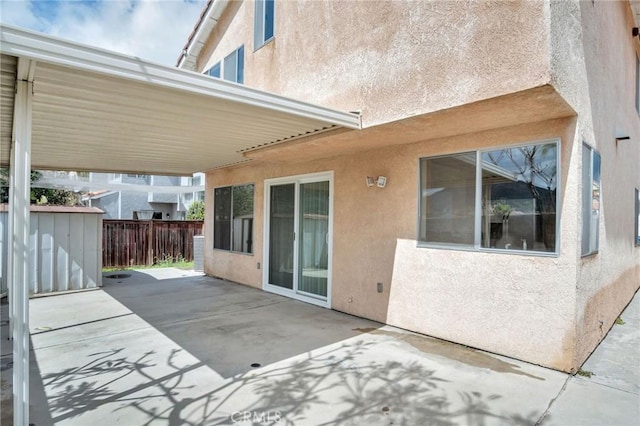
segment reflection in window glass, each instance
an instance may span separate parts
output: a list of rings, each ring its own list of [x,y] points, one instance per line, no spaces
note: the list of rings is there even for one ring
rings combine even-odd
[[[264,9],[264,42],[272,38],[274,34],[274,0],[265,0]]]
[[[252,240],[253,218],[254,205],[253,204],[254,184],[247,184],[249,185],[234,186],[232,190],[233,206],[233,243],[232,250],[247,253],[252,253]]]
[[[635,242],[636,246],[640,246],[640,189],[636,188],[635,191]]]
[[[582,255],[587,255],[597,253],[599,248],[599,226],[601,195],[601,158],[599,153],[587,145],[583,143],[582,162],[582,201]]]
[[[482,247],[503,249],[554,252],[556,248],[557,159],[557,144],[551,143],[496,150],[482,153],[482,221],[481,242]]]
[[[222,63],[218,62],[210,68],[206,73],[208,75],[214,77],[220,78],[221,74],[221,64]]]
[[[420,242],[439,243],[473,246],[474,240],[476,153],[464,153],[455,155],[425,159],[421,160],[421,195]]]
[[[222,188],[216,188],[214,192],[214,249],[230,250],[230,228],[231,206],[231,187],[224,187]]]
[[[225,80],[243,84],[244,80],[244,46],[240,46],[239,48],[224,58],[223,75]]]
[[[228,187],[216,188],[214,194],[214,248],[224,250],[228,250],[245,253],[252,253],[254,196],[254,185],[251,184]]]
[[[265,44],[269,40],[274,37],[275,0],[255,0],[254,29],[254,50],[256,50]]]

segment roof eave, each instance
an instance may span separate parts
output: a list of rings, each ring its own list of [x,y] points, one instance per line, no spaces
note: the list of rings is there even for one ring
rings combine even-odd
[[[229,0],[209,0],[205,8],[188,39],[177,61],[176,66],[180,68],[195,71],[199,54],[214,28],[215,28],[219,19],[229,3]]]

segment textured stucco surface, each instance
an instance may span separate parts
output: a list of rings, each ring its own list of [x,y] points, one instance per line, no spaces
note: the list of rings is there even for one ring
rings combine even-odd
[[[199,70],[204,70],[243,43],[245,47],[245,84],[342,110],[362,110],[365,131],[334,132],[245,153],[251,164],[207,174],[206,209],[212,212],[212,187],[250,182],[256,183],[254,256],[212,251],[212,232],[206,231],[206,272],[259,288],[261,283],[264,189],[264,179],[330,170],[334,172],[334,243],[332,308],[566,371],[578,369],[640,285],[640,248],[633,246],[633,189],[640,186],[640,121],[634,105],[638,40],[629,37],[633,23],[628,2],[548,1],[544,2],[276,2],[276,38],[253,52],[253,3],[236,1],[229,6],[199,57]],[[561,137],[560,252],[555,258],[417,248],[418,158],[547,138]],[[602,204],[599,254],[581,259],[582,142],[594,147],[602,154]],[[389,176],[385,190],[365,188],[364,176]],[[614,136],[624,134],[632,139],[616,144]],[[384,284],[383,294],[374,291],[377,281]],[[206,230],[212,230],[211,215],[206,217]]]
[[[297,140],[285,142],[256,149],[243,153],[247,158],[273,162],[292,161],[301,157],[308,158],[332,157],[341,154],[349,154],[381,147],[404,144],[421,141],[426,138],[443,140],[443,149],[456,150],[455,140],[450,137],[495,129],[545,121],[575,115],[574,111],[550,85],[540,87],[497,97],[427,114],[407,118],[390,123],[374,126],[358,131],[332,131]]]
[[[551,2],[552,84],[578,114],[574,150],[576,173],[580,173],[582,165],[580,151],[583,142],[597,149],[602,157],[602,180],[599,254],[580,258],[580,243],[577,247],[576,261],[579,266],[576,287],[576,365],[581,365],[608,330],[640,285],[640,248],[634,246],[634,188],[640,187],[640,121],[635,107],[636,81],[636,56],[640,50],[638,40],[630,36],[634,24],[628,2],[588,2],[565,1]],[[615,136],[629,136],[630,140],[616,143]],[[582,223],[582,215],[579,210],[576,221]],[[577,194],[581,204],[581,183]]]
[[[233,2],[228,6],[198,58],[197,71],[205,71],[241,45],[245,46],[245,84],[290,97],[347,111],[362,111],[364,126],[387,122],[543,85],[549,81],[549,51],[548,14],[544,2],[356,1],[276,1],[275,38],[254,52],[253,43],[254,7],[251,1]]]
[[[263,263],[264,203],[264,179],[332,170],[334,174],[334,224],[332,308],[352,314],[561,369],[567,369],[566,359],[572,359],[575,301],[575,260],[576,223],[562,222],[562,248],[558,257],[532,257],[515,255],[427,249],[416,247],[418,163],[419,157],[558,137],[562,139],[562,212],[575,217],[576,181],[565,173],[570,162],[571,143],[575,127],[573,119],[559,119],[474,134],[377,149],[316,160],[270,163],[264,162],[207,173],[206,210],[213,210],[212,187],[255,182],[254,243],[255,251],[252,256],[212,250],[212,214],[205,218],[205,270],[208,274],[257,287],[262,286],[262,270],[257,270],[257,262]],[[363,177],[385,175],[390,179],[384,189],[366,187]],[[384,293],[376,293],[376,282],[383,282]]]

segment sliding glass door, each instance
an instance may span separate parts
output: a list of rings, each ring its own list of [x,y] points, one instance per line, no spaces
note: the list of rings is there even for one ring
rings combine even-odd
[[[271,208],[269,214],[270,233],[269,238],[269,262],[268,266],[269,276],[268,282],[273,285],[288,289],[293,289],[294,267],[294,254],[293,250],[295,233],[294,229],[295,215],[295,184],[276,185],[270,188],[270,202]]]
[[[329,307],[330,282],[331,204],[331,174],[325,173],[282,179],[278,179],[266,182],[266,213],[265,240],[267,244],[265,252],[265,289],[273,292]]]
[[[300,238],[298,246],[299,253],[298,257],[300,265],[297,272],[298,278],[298,292],[302,292],[317,296],[327,297],[328,259],[329,197],[329,181],[300,184],[299,195],[300,204],[299,211],[299,234]]]

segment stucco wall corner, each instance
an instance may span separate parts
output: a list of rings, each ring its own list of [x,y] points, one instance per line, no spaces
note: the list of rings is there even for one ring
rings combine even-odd
[[[575,110],[582,121],[589,116],[590,109],[589,98],[587,90],[589,84],[586,74],[582,32],[581,6],[579,0],[569,0],[565,1],[551,1],[547,7],[550,32],[549,78],[550,83],[569,105]],[[580,127],[594,127],[589,123],[581,123]]]

